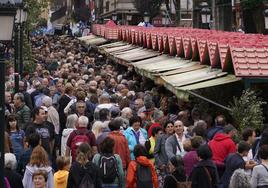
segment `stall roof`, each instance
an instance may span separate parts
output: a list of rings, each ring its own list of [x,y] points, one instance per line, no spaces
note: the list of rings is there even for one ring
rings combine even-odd
[[[81,37],[78,39],[84,42],[88,45],[91,45],[96,46],[104,44],[109,41],[101,37],[98,37],[94,35],[88,35],[90,36]]]

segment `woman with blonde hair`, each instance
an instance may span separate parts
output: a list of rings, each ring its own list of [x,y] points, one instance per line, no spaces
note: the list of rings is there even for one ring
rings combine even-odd
[[[26,167],[26,168],[23,179],[23,184],[24,188],[33,188],[34,186],[32,179],[33,174],[39,170],[42,170],[47,172],[48,176],[46,187],[47,188],[53,188],[54,186],[53,178],[52,167],[51,167],[48,159],[48,155],[47,153],[42,146],[39,145],[34,148],[31,156],[30,161]]]
[[[102,133],[102,131],[106,126],[106,124],[100,121],[95,121],[95,122],[92,127],[92,131],[94,134],[97,140],[98,136]]]

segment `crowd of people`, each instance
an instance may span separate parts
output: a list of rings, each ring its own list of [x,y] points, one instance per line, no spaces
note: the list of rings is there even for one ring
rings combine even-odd
[[[243,130],[238,141],[233,139],[238,133],[235,127],[228,123],[224,115],[219,114],[215,117],[202,113],[202,109],[185,102],[179,100],[161,86],[156,86],[145,78],[140,76],[131,68],[121,67],[97,52],[93,47],[83,45],[78,39],[71,37],[45,36],[33,36],[31,40],[33,54],[37,62],[34,73],[24,72],[19,84],[18,93],[14,89],[13,67],[8,67],[7,72],[5,99],[6,125],[5,140],[5,180],[7,188],[77,188],[91,187],[100,188],[174,188],[178,187],[207,188],[245,188],[268,187],[268,127],[264,126],[260,134],[250,127]]]

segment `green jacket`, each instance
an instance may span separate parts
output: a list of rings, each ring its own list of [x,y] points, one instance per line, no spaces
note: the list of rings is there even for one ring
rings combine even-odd
[[[28,122],[29,123],[31,120],[31,111],[28,106],[26,106],[25,104],[20,107],[21,108],[16,109],[16,116],[18,121],[18,125],[20,129],[26,130],[26,126]]]

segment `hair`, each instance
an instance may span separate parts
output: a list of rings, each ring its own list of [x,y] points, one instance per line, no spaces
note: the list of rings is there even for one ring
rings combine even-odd
[[[230,124],[226,125],[225,125],[223,129],[224,133],[228,134],[232,131],[236,130],[234,126]]]
[[[70,164],[70,158],[68,157],[62,156],[58,156],[56,160],[56,163],[58,170],[63,170],[64,168],[65,167]]]
[[[32,152],[30,159],[29,165],[31,166],[44,167],[49,166],[49,161],[47,152],[46,152],[42,146],[39,145],[35,147]]]
[[[40,110],[44,110],[44,108],[40,107],[35,107],[32,111],[32,117],[34,121],[37,115],[39,115],[40,111]]]
[[[129,126],[131,127],[135,122],[139,122],[141,126],[142,122],[142,121],[140,117],[138,116],[132,116],[129,120]]]
[[[17,118],[15,114],[10,114],[9,116],[8,114],[7,121],[7,132],[10,133],[10,126],[9,122],[14,121],[16,121],[17,122],[16,125],[16,130],[19,131],[20,130],[18,124],[18,122]]]
[[[215,118],[215,122],[216,126],[220,126],[224,127],[226,124],[226,119],[224,115],[219,115]]]
[[[195,136],[190,139],[191,141],[191,145],[193,149],[196,149],[200,147],[200,144],[201,146],[204,141],[202,137],[200,136]]]
[[[197,125],[193,127],[192,132],[192,134],[195,134],[197,136],[201,136],[201,137],[206,139],[207,135],[207,132],[203,125],[204,124],[197,124]]]
[[[88,123],[89,122],[88,117],[84,116],[80,116],[78,119],[78,123],[79,127],[87,127]]]
[[[67,83],[65,86],[65,93],[68,94],[69,94],[74,91],[74,87],[70,84]]]
[[[119,130],[121,129],[119,128],[123,126],[123,119],[120,117],[118,117],[113,120],[109,122],[108,126],[111,131],[114,131]]]
[[[139,157],[140,156],[146,156],[147,158],[148,154],[147,151],[145,147],[139,144],[137,144],[134,148],[133,155],[134,153],[135,158]]]
[[[40,135],[36,132],[32,133],[26,138],[26,139],[31,148],[34,148],[39,145],[40,141]]]
[[[152,134],[153,138],[159,131],[162,131],[162,128],[159,126],[155,127],[152,129]]]
[[[72,114],[67,116],[66,124],[66,128],[75,128],[75,126],[78,120],[78,118],[77,114]]]
[[[247,153],[249,151],[251,147],[250,146],[246,141],[240,141],[238,145],[238,153],[242,153],[246,151]]]
[[[96,138],[97,138],[102,131],[103,128],[105,128],[105,124],[103,122],[99,121],[95,121],[92,127],[92,131],[94,134]]]
[[[259,154],[260,158],[264,160],[268,159],[268,145],[262,145],[259,150]]]
[[[115,143],[114,139],[110,138],[111,137],[106,137],[101,143],[99,147],[100,151],[100,153],[105,154],[112,154],[113,152],[114,147]]]
[[[89,144],[85,143],[83,143],[78,147],[77,152],[76,161],[82,165],[85,166],[88,161],[92,156],[93,152],[92,149]]]
[[[169,123],[170,124],[174,125],[174,122],[169,120],[165,122],[163,126],[164,133],[167,127]]]
[[[202,145],[197,149],[197,153],[198,157],[199,157],[203,160],[211,159],[212,155],[212,152],[209,146],[207,145]]]
[[[121,112],[121,117],[126,118],[128,113],[131,113],[132,111],[132,109],[128,107],[126,107],[122,109]]]
[[[52,106],[52,98],[48,96],[44,96],[42,100],[42,102],[44,105],[44,106],[48,107]]]
[[[254,129],[249,127],[245,128],[242,132],[242,137],[244,141],[248,141],[249,137],[251,137],[253,135],[254,131]]]
[[[170,163],[175,167],[176,174],[177,174],[182,178],[186,180],[186,178],[184,166],[183,160],[181,156],[174,156],[170,159]]]
[[[105,121],[109,119],[110,112],[109,109],[105,108],[101,109],[100,109],[99,113],[99,117],[100,121]]]
[[[21,92],[17,93],[14,95],[14,99],[15,97],[19,99],[20,99],[21,102],[24,102],[25,100],[23,93],[19,93]]]
[[[235,170],[232,176],[231,177],[230,181],[229,188],[251,188],[250,179],[249,175],[245,173],[245,170],[240,168],[236,170]]]
[[[37,171],[33,173],[32,178],[33,181],[35,176],[39,176],[40,175],[44,177],[46,183],[48,178],[48,173],[44,170],[37,170]]]
[[[5,162],[4,160],[5,164],[4,162],[5,168],[7,168],[12,170],[16,170],[17,164],[16,156],[12,153],[5,153],[5,158],[4,156],[5,160],[4,158]]]

